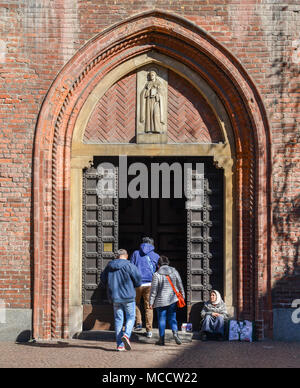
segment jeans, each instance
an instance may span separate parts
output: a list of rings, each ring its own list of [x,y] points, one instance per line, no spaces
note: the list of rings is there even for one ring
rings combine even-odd
[[[168,306],[160,307],[157,308],[159,332],[160,337],[163,337],[165,334],[166,324],[167,319],[169,324],[169,325],[173,332],[177,332],[178,331],[178,327],[176,318],[176,314],[177,302],[176,302]]]
[[[220,334],[224,335],[224,317],[222,316],[214,317],[210,315],[206,315],[206,316],[202,324],[202,328],[201,331],[204,332],[212,333],[216,334]]]
[[[115,329],[117,346],[123,346],[123,343],[121,339],[125,333],[130,339],[130,337],[134,326],[135,320],[135,309],[136,305],[134,300],[134,302],[120,303],[114,303],[113,305],[114,311]],[[125,331],[123,331],[124,319],[125,321]]]
[[[136,289],[136,324],[142,324],[142,317],[140,309],[141,298],[143,297],[144,303],[145,312],[146,324],[146,329],[147,333],[152,331],[153,317],[153,311],[150,307],[149,302],[151,286],[147,287],[140,287]]]

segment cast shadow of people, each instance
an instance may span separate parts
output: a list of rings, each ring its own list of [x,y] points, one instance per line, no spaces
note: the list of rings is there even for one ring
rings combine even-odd
[[[21,340],[20,342],[16,341],[17,345],[34,347],[41,348],[68,348],[91,349],[102,350],[108,352],[115,352],[115,348],[101,346],[97,344],[97,345],[91,344],[93,345],[87,344],[71,343],[63,341],[51,342],[45,343],[47,342],[29,341],[25,341]]]
[[[193,334],[193,338],[198,339],[200,330],[201,328],[202,321],[201,316],[201,312],[203,308],[204,304],[204,302],[199,302],[192,305],[191,310],[189,316],[189,323],[192,323]]]

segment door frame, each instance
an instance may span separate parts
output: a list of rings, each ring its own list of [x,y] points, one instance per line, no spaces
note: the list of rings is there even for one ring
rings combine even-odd
[[[217,168],[222,168],[224,172],[224,220],[223,231],[224,251],[223,255],[224,259],[224,297],[230,316],[236,316],[237,295],[236,274],[236,234],[235,229],[233,187],[235,179],[234,175],[235,165],[234,151],[235,149],[233,131],[229,117],[220,99],[204,79],[188,67],[176,60],[170,61],[168,57],[162,54],[152,52],[151,55],[143,54],[121,64],[110,72],[103,79],[95,88],[85,102],[76,121],[73,134],[71,166],[71,203],[70,264],[70,331],[71,335],[81,330],[83,313],[81,301],[82,279],[82,178],[82,170],[91,166],[94,156],[115,157],[125,155],[133,157],[149,157],[153,156],[168,157],[192,156],[197,157],[212,156]],[[85,129],[91,114],[100,98],[105,94],[108,89],[126,75],[152,63],[165,67],[175,72],[190,82],[205,98],[216,115],[225,142],[219,143],[143,144],[88,144],[83,141]]]
[[[192,156],[196,157],[205,156],[212,156],[217,168],[222,168],[224,171],[224,188],[223,195],[224,223],[223,228],[224,250],[223,254],[224,262],[223,272],[224,296],[230,315],[235,316],[236,299],[234,297],[236,289],[235,276],[236,278],[236,269],[234,265],[235,249],[235,239],[233,213],[234,205],[232,191],[233,193],[233,161],[231,157],[224,155],[224,146],[219,144],[214,145],[194,144],[182,144],[178,147],[171,145],[164,146],[158,145],[138,145],[134,146],[125,144],[116,146],[112,145],[97,145],[98,151],[101,151],[101,156],[116,156],[123,155],[138,156],[148,157],[153,156],[168,157],[172,157]],[[82,198],[83,169],[90,166],[94,156],[93,154],[88,157],[84,156],[77,156],[72,158],[71,167],[71,213],[72,217],[71,230],[71,235],[70,292],[70,331],[71,335],[81,331],[82,329],[83,312],[82,305],[82,254]],[[94,151],[93,145],[90,149]],[[82,148],[86,150],[88,146]]]
[[[182,175],[182,195],[181,204],[183,212],[180,224],[184,223],[183,230],[178,234],[185,237],[185,248],[180,255],[183,268],[178,263],[175,266],[181,275],[186,293],[187,306],[185,310],[187,315],[182,322],[190,322],[190,314],[195,324],[199,316],[199,306],[202,306],[203,302],[208,300],[208,296],[202,295],[201,300],[193,301],[193,292],[203,292],[198,283],[193,284],[193,277],[200,274],[199,270],[206,268],[211,270],[213,266],[206,262],[201,264],[201,267],[192,267],[193,256],[196,261],[200,259],[199,252],[193,252],[192,248],[192,244],[196,242],[200,242],[199,237],[193,235],[192,231],[193,227],[199,227],[196,221],[192,222],[192,217],[193,209],[187,209],[185,205],[187,200],[184,191],[184,178]],[[86,299],[85,293],[93,289],[94,291],[98,290],[99,282],[99,264],[103,271],[103,266],[99,263],[93,268],[85,265],[89,257],[94,258],[96,251],[87,252],[87,248],[82,247],[83,255],[82,259],[83,265],[82,282],[83,280],[82,291],[83,295],[82,299],[83,307],[83,315],[84,321],[88,316],[89,326],[86,330],[90,330],[92,321],[95,323],[96,317],[99,316],[99,322],[94,330],[99,330],[99,327],[106,327],[106,329],[113,326],[113,321],[107,321],[108,318],[113,319],[111,314],[107,314],[107,298],[94,300]],[[83,171],[83,179],[85,183],[83,183],[83,227],[82,244],[86,247],[86,244],[91,241],[96,242],[96,234],[99,238],[99,233],[91,235],[84,234],[89,224],[86,217],[86,212],[89,207],[94,211],[95,203],[88,205],[85,196],[88,195],[96,196],[96,185],[93,189],[87,184],[87,180],[91,179],[93,183],[97,174],[98,166],[102,163],[111,163],[115,168],[115,173],[120,174],[120,163],[124,163],[123,157],[121,160],[95,156],[92,168]],[[185,163],[192,163],[195,169],[195,163],[204,163],[206,167],[204,169],[204,177],[209,183],[210,191],[214,191],[213,186],[217,181],[210,181],[209,174],[218,170],[212,162],[214,158],[188,157],[181,156],[175,157],[156,156],[158,157],[150,157],[134,158],[127,161],[126,165],[130,168],[131,163],[137,162],[147,164],[148,173],[151,172],[151,163],[167,163],[170,165],[174,163],[180,163],[182,169]],[[121,229],[121,217],[120,200],[126,200],[135,201],[134,199],[126,198],[119,198],[119,194],[112,202],[113,204],[103,206],[109,206],[109,210],[114,211],[114,224],[113,233],[103,237],[101,232],[101,237],[99,241],[100,245],[97,248],[97,252],[105,261],[113,259],[113,253],[104,252],[102,246],[103,238],[107,241],[113,241],[112,243],[114,254],[118,248],[130,248],[125,244],[120,244],[120,239],[122,235]],[[158,218],[157,207],[159,198],[152,199],[154,202],[149,197],[150,202],[155,204],[154,209],[154,213],[152,207],[148,208],[149,202],[147,205],[143,204],[142,206],[146,206],[147,213],[149,218],[145,220],[143,215],[141,215],[142,219],[149,225],[149,220],[154,215],[155,223],[155,229],[150,232],[143,232],[142,235],[147,235],[154,238],[156,251],[171,258],[172,263],[174,258],[160,248],[158,243],[159,237],[157,226],[160,225],[165,230],[164,224],[157,224]],[[224,261],[223,236],[218,234],[222,241],[222,260],[218,267],[221,272],[222,287],[216,288],[223,294],[224,284],[224,276],[223,272],[225,268]],[[98,272],[96,283],[91,284],[85,279],[88,273],[94,275]],[[203,209],[198,208],[194,211],[203,211],[204,220],[212,220],[213,218],[208,217],[209,210],[205,205]],[[223,182],[222,185],[222,194],[218,199],[217,206],[221,200],[222,210],[222,223],[224,214],[223,208],[224,204]],[[134,243],[129,252],[132,254],[134,250],[138,249],[141,239],[141,235]],[[203,252],[212,253],[214,247],[212,244],[209,249],[207,245]],[[149,173],[148,175],[148,195],[151,191],[151,179]],[[142,229],[140,229],[141,224],[132,224],[140,226],[136,231],[138,237]],[[92,226],[99,223],[98,218],[92,221]],[[101,212],[102,202],[98,203],[98,212]],[[208,200],[210,195],[207,188],[204,188]],[[120,181],[120,175],[114,179],[116,183]],[[210,285],[210,283],[207,277],[204,284]],[[141,208],[141,214],[145,214],[145,208]],[[101,292],[97,293],[97,299],[103,294]],[[172,234],[170,230],[162,232]],[[128,186],[130,182],[130,178],[128,176]],[[138,199],[142,202],[147,199]],[[93,305],[93,309],[90,308],[89,304]],[[131,213],[136,211],[131,208]],[[213,272],[214,277],[218,272]],[[222,171],[222,183],[223,181],[223,169]],[[125,226],[124,232],[128,231]],[[153,226],[153,219],[150,224]],[[223,223],[220,229],[223,230]],[[120,190],[115,190],[118,194]],[[202,275],[207,275],[205,271]],[[202,259],[207,260],[206,256]],[[205,201],[208,205],[210,202]],[[208,236],[213,237],[210,233]],[[132,231],[128,234],[132,235]],[[88,255],[92,252],[92,256]],[[215,262],[215,256],[213,261]]]

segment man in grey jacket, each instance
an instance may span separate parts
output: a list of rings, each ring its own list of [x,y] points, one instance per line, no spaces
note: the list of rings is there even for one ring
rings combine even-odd
[[[181,278],[178,272],[175,268],[169,266],[169,259],[165,256],[161,256],[158,262],[159,269],[153,276],[149,300],[150,308],[157,308],[159,331],[160,338],[157,344],[160,345],[164,345],[166,323],[167,319],[173,332],[174,339],[178,345],[182,343],[178,335],[178,327],[176,317],[176,311],[178,299],[168,279],[170,279],[177,291],[180,291],[184,298],[185,296],[184,290]]]

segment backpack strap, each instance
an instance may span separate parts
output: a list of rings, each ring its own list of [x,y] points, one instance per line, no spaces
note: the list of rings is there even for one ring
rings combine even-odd
[[[155,270],[153,267],[150,257],[147,255],[146,254],[146,258],[149,266],[151,270],[152,274],[154,274]]]

